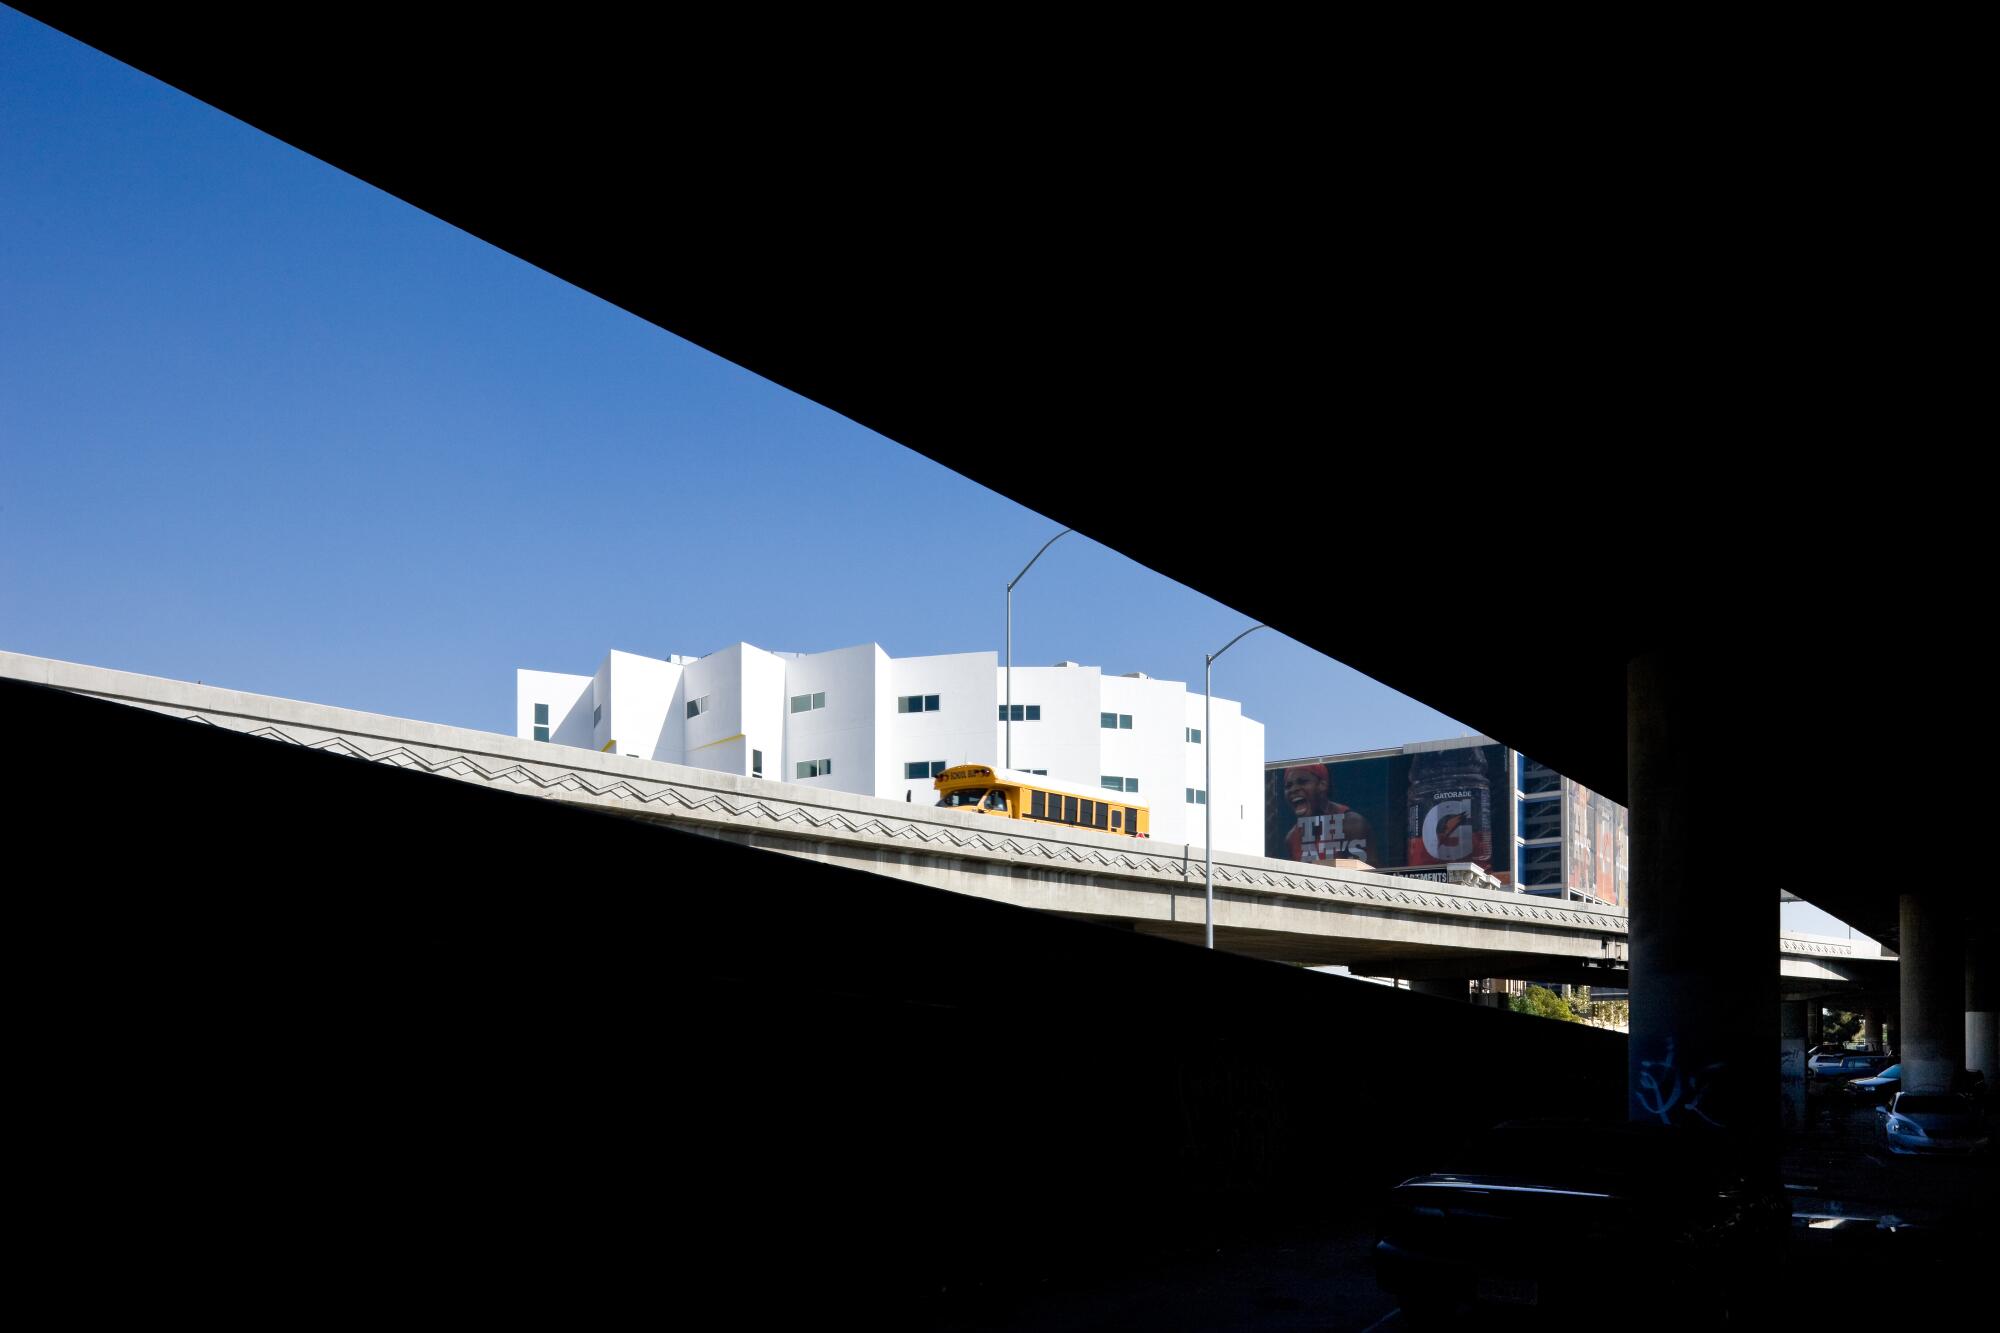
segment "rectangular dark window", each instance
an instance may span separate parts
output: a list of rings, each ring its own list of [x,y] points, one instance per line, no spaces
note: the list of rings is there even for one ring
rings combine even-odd
[[[1561,778],[1555,771],[1521,754],[1519,758],[1519,788],[1525,794],[1559,793],[1561,789]]]
[[[1139,817],[1137,809],[1128,807],[1125,812],[1126,818],[1126,832],[1131,833],[1137,833],[1139,826]]]
[[[1112,831],[1121,831],[1123,814],[1122,810],[1114,810],[1111,815],[1111,824],[1110,826]]]
[[[935,695],[898,696],[898,713],[910,713],[939,711],[941,696]]]
[[[924,711],[939,711],[940,707],[940,696],[936,695],[923,695],[924,704],[923,702]]]
[[[703,696],[697,699],[689,700],[686,705],[686,717],[691,719],[706,713],[710,710],[711,696]]]
[[[1087,827],[1094,822],[1094,811],[1097,803],[1087,799],[1081,799],[1079,803],[1079,822]]]
[[[1035,818],[1046,818],[1045,793],[1039,790],[1034,790],[1031,795],[1030,802],[1030,815]]]
[[[800,761],[796,765],[796,772],[799,779],[830,775],[831,769],[831,763],[830,758],[816,760]]]
[[[752,776],[761,778],[763,774],[763,756],[761,750],[752,750]]]
[[[1040,721],[1040,705],[1013,704],[1012,709],[1012,721]],[[1004,723],[1009,720],[1009,706],[1003,703],[998,706],[998,719]]]
[[[601,724],[602,712],[601,706],[594,706],[592,715],[594,728]]]
[[[1139,780],[1135,777],[1128,777],[1124,779],[1123,790],[1127,793],[1136,793],[1139,789]]]
[[[1078,816],[1078,798],[1071,796],[1064,796],[1063,801],[1064,810],[1063,821],[1070,824],[1076,823]]]
[[[1101,786],[1110,790],[1123,792],[1124,788],[1124,780],[1121,776],[1109,775],[1102,775],[1100,779]]]
[[[533,728],[533,738],[538,741],[548,741],[550,738],[550,729],[546,726],[538,725]]]
[[[1519,804],[1519,836],[1529,840],[1561,837],[1562,800],[1558,797],[1537,799],[1523,799]]]
[[[1186,739],[1188,743],[1196,744],[1200,744],[1202,739],[1202,734],[1200,729],[1190,727],[1186,729]]]
[[[1117,714],[1108,712],[1100,713],[1100,723],[1102,729],[1117,729]]]
[[[533,724],[545,726],[549,724],[549,705],[545,703],[536,703],[533,707],[534,711]]]
[[[1132,715],[1118,714],[1118,725],[1119,729],[1132,729],[1133,724]]]
[[[824,708],[826,697],[825,692],[818,692],[790,697],[790,712],[796,713]]]
[[[1099,829],[1108,829],[1110,809],[1108,804],[1099,802],[1097,805],[1093,822],[1095,827]]]
[[[935,778],[945,770],[946,762],[941,761],[922,761],[908,762],[905,766],[905,780],[914,780]]]

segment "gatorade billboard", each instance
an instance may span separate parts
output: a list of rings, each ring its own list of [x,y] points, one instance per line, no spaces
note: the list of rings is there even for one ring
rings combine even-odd
[[[1513,882],[1514,821],[1511,751],[1495,742],[1460,746],[1332,757],[1270,765],[1266,775],[1266,856],[1313,863],[1352,859],[1380,869],[1472,862],[1504,882]]]

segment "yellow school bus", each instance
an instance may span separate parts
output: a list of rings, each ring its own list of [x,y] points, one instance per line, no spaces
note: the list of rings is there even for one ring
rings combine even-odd
[[[969,763],[947,769],[934,780],[939,806],[1028,821],[1087,828],[1134,837],[1148,837],[1148,808],[1123,796],[1114,801],[1109,790],[1096,790],[1055,783],[1042,776]]]

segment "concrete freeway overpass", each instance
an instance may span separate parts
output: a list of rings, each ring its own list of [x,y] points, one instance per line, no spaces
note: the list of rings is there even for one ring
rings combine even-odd
[[[966,813],[711,771],[0,651],[0,674],[289,744],[682,827],[757,848],[1198,945],[1202,939],[1204,864],[1199,846],[1133,840],[1093,831],[1007,823]],[[1215,862],[1218,947],[1249,956],[1310,966],[1343,965],[1358,973],[1425,980],[1509,977],[1603,985],[1627,984],[1628,922],[1622,913],[1494,888],[1473,866],[1455,868],[1444,883],[1236,854],[1220,854]],[[1787,988],[1821,992],[1893,983],[1882,973],[1894,966],[1867,943],[1781,934],[1776,949]],[[733,948],[756,949],[757,918],[747,913]],[[579,846],[574,855],[587,864],[593,851]]]
[[[1264,95],[1211,99],[1215,153],[1194,151],[1178,124],[1136,132],[1124,108],[1170,101],[1153,87],[1095,110],[1113,56],[1054,83],[1037,124],[1010,98],[954,100],[953,152],[912,156],[900,129],[917,116],[900,73],[824,57],[787,70],[771,37],[606,31],[579,18],[521,29],[407,15],[265,16],[251,58],[227,18],[34,5],[64,30],[488,241],[1278,628],[1609,795],[1632,808],[1633,1082],[1664,1059],[1722,1072],[1706,1107],[1751,1142],[1776,1131],[1774,1041],[1804,1043],[1770,973],[1771,884],[1738,868],[1779,860],[1797,872],[1784,886],[1897,949],[1910,1087],[1937,1087],[1966,1062],[1995,1071],[1995,909],[1974,875],[1854,871],[1855,858],[1978,856],[1983,744],[1966,732],[1988,690],[1966,581],[1990,563],[1978,491],[1948,474],[1937,442],[1958,437],[1957,386],[1979,382],[1976,352],[1920,308],[1961,266],[1947,221],[1965,211],[1910,185],[1894,136],[1789,131],[1781,201],[1663,137],[1639,192],[1597,169],[1628,122],[1600,115],[1603,143],[1554,132],[1519,91],[1480,88],[1438,118],[1492,125],[1490,137],[1374,134],[1351,172],[1333,244],[1320,210],[1277,189],[1322,150],[1318,117],[1271,115]],[[1492,591],[1534,583],[1535,602],[1482,601],[1438,635],[1420,608],[1463,587],[1488,555]],[[1819,198],[1822,180],[1909,202],[1920,245]],[[1148,472],[1103,439],[1177,444],[1230,465]],[[1332,586],[1370,590],[1364,624],[1325,611]],[[1231,542],[1193,541],[1185,514],[1229,516]],[[773,108],[773,126],[717,120],[716,106]],[[1190,62],[1223,84],[1234,54],[1221,45]],[[1022,444],[1055,436],[1054,466],[1021,466]],[[730,128],[754,139],[759,172],[748,182]],[[1436,142],[1468,143],[1454,171],[1436,172]],[[818,191],[838,203],[803,220],[798,199]],[[1600,490],[1572,507],[1561,478]]]

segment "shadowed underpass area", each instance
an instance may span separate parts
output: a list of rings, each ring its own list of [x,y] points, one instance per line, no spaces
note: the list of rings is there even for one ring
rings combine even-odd
[[[1183,946],[869,876],[768,854],[543,801],[283,745],[12,681],[0,684],[43,765],[13,807],[32,839],[70,828],[78,863],[42,949],[49,1006],[34,1025],[66,1069],[64,1104],[84,1131],[67,1226],[83,1237],[139,1236],[150,1283],[188,1295],[312,1286],[357,1311],[416,1273],[475,1308],[568,1313],[625,1306],[862,1309],[901,1319],[991,1323],[1025,1299],[1187,1266],[1195,1281],[1260,1245],[1274,1254],[1366,1229],[1379,1193],[1445,1138],[1519,1111],[1528,1069],[1535,1103],[1616,1116],[1623,1102],[1622,1038]],[[114,827],[93,827],[84,760],[111,748],[171,760],[148,768],[152,798]],[[141,1183],[136,1206],[107,1217],[88,1206],[94,1191]],[[761,920],[755,951],[739,950],[727,925],[749,903]],[[1281,1289],[1267,1314],[1297,1313]]]
[[[880,1324],[951,1328],[1363,1328],[1394,1314],[1369,1259],[1384,1192],[1487,1124],[1522,1116],[1621,1118],[1626,1049],[1623,1037],[1239,958],[267,740],[9,680],[0,687],[40,764],[10,805],[28,842],[73,854],[36,953],[44,961],[29,1030],[60,1072],[44,1090],[68,1143],[55,1229],[69,1253],[117,1246],[159,1296],[252,1312],[312,1290],[318,1304],[361,1312],[416,1287],[459,1311],[558,1314],[708,1310],[723,1318],[863,1316]],[[1957,1300],[1993,1238],[1991,1157],[1971,1168],[1881,1154],[1869,1111],[1815,1093],[1806,1126],[1783,1146],[1794,1236],[1767,1298],[1858,1271],[1917,1305]],[[104,750],[154,758],[116,825],[92,822]],[[1646,1255],[1577,1251],[1574,1260],[1644,1277]],[[748,909],[760,922],[753,949],[730,924]]]
[[[9,814],[22,880],[57,910],[20,952],[44,960],[23,1025],[53,1066],[28,1080],[62,1181],[33,1229],[53,1258],[89,1266],[65,1297],[261,1315],[297,1307],[577,1317],[715,1309],[732,1326],[772,1314],[968,1327],[1365,1327],[1384,1312],[1312,1290],[1311,1272],[1352,1283],[1383,1188],[1495,1119],[1549,1113],[1713,1129],[1792,1185],[1790,1245],[1761,1281],[1758,1327],[1866,1309],[1905,1324],[1989,1312],[1991,1166],[1887,1160],[1852,1115],[1803,1116],[1807,994],[1784,1000],[1770,950],[1784,888],[1890,948],[1905,1092],[1943,1097],[1974,1069],[1997,1070],[1994,939],[1968,701],[1990,693],[1960,588],[1988,559],[1976,489],[1946,484],[1924,440],[1954,438],[1965,346],[1909,316],[1908,254],[1957,258],[1933,225],[1966,209],[1909,203],[1926,244],[1901,247],[1789,184],[1759,203],[1719,163],[1774,181],[1755,125],[1732,114],[1684,181],[1642,172],[1640,206],[1606,206],[1604,161],[1646,161],[1597,90],[1581,93],[1604,139],[1558,149],[1520,89],[1397,72],[1398,122],[1333,196],[1341,226],[1262,187],[1323,154],[1323,117],[1271,115],[1268,68],[1203,38],[1188,61],[1131,61],[1125,34],[1027,100],[989,95],[1048,62],[1025,44],[987,85],[953,67],[957,108],[830,41],[803,41],[790,68],[765,28],[741,36],[557,18],[530,28],[441,14],[263,15],[246,43],[226,15],[35,6],[63,30],[550,273],[988,486],[1458,719],[1631,810],[1630,1040],[1341,981],[523,798],[0,680],[18,736]],[[1685,1289],[1637,1248],[1602,1256],[1558,1230],[1546,1242],[1608,1278],[1592,1324],[1646,1327]],[[1909,136],[1802,131],[1782,115],[1788,155],[1903,202]],[[1795,438],[1886,461],[1858,485],[1848,470],[1754,464]],[[1484,549],[1526,600],[1459,600]],[[1133,118],[1194,88],[1215,154],[1169,117]],[[1495,127],[1463,171],[1435,166],[1467,122]],[[1662,190],[1730,221],[1704,231],[1650,202]],[[1103,95],[1134,64],[1177,85]],[[918,119],[947,128],[950,152],[913,149]],[[1329,536],[1275,550],[1303,516]],[[1136,467],[1141,447],[1201,466]]]

